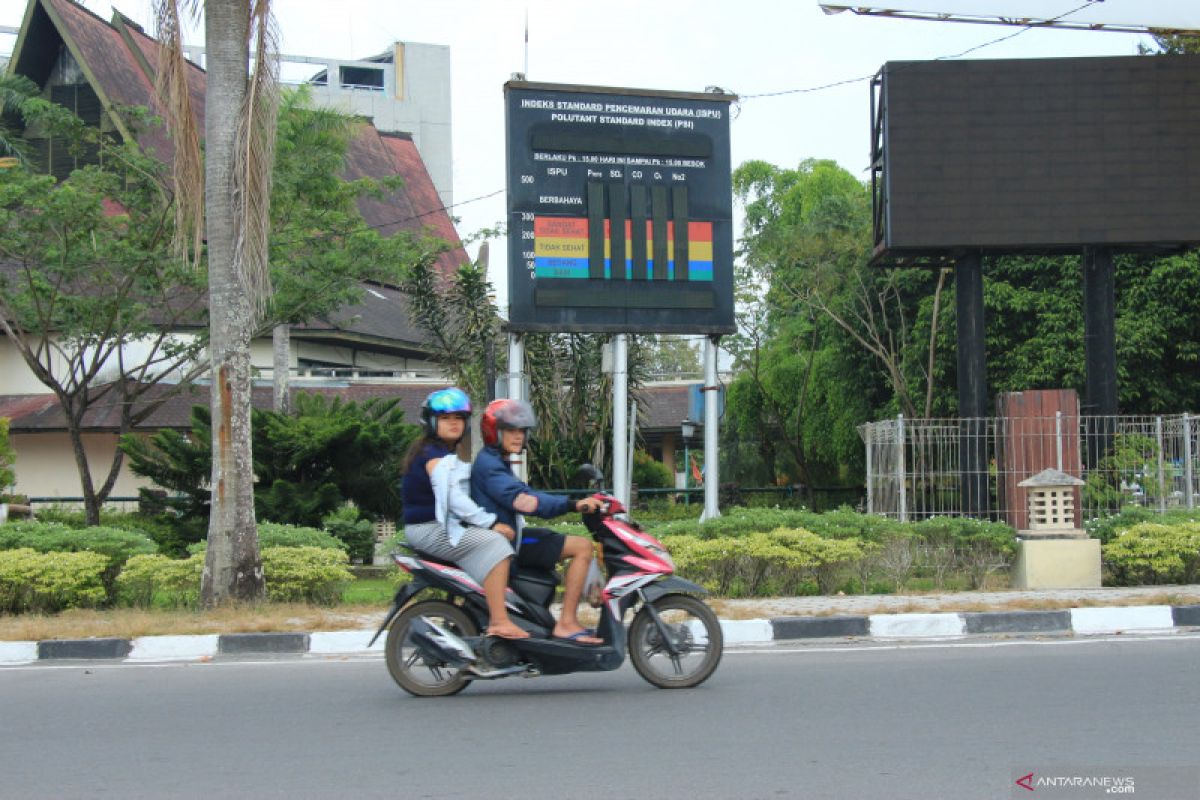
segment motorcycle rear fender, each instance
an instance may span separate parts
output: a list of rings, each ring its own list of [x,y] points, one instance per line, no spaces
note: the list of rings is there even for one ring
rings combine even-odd
[[[679,593],[695,595],[705,595],[709,594],[708,590],[697,584],[677,576],[672,575],[650,584],[642,588],[642,592],[648,601],[653,601],[665,595]]]

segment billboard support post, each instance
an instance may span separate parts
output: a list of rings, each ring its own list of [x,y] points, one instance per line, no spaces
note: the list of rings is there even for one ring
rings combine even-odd
[[[720,517],[719,502],[719,398],[719,386],[717,380],[717,353],[719,337],[711,336],[705,338],[704,355],[705,377],[704,393],[705,397],[704,404],[705,423],[704,510],[700,518],[702,522]]]
[[[627,360],[628,356],[627,337],[624,333],[614,336],[613,361],[613,449],[612,466],[613,478],[612,485],[615,496],[628,508],[630,500],[630,485],[628,471],[628,381]]]

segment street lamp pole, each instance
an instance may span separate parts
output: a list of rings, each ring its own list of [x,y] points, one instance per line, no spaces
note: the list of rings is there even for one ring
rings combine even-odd
[[[695,423],[690,419],[685,419],[681,421],[681,432],[684,443],[684,473],[685,505],[690,505],[690,480],[691,470],[689,444],[691,438],[695,432]]]

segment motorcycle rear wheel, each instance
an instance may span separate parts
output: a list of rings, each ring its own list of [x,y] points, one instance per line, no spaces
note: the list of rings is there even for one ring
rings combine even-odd
[[[411,624],[416,617],[424,616],[462,638],[477,636],[478,632],[476,625],[466,613],[455,605],[442,600],[426,600],[414,604],[402,611],[391,623],[386,639],[385,649],[387,668],[394,681],[404,690],[415,696],[425,697],[448,696],[462,691],[473,680],[465,670],[442,663],[432,663],[416,648],[410,637]]]
[[[645,605],[634,617],[628,636],[630,658],[637,672],[650,683],[660,688],[690,688],[698,685],[711,676],[719,664],[722,655],[723,639],[719,619],[705,603],[689,595],[675,594],[662,597],[653,602],[654,609],[665,624],[679,654],[672,656],[666,646],[659,628]]]

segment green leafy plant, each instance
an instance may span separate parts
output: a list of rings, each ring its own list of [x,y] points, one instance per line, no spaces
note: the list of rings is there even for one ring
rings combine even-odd
[[[351,559],[366,564],[372,563],[375,551],[375,528],[371,521],[360,517],[358,509],[351,505],[345,505],[332,512],[321,521],[323,529],[341,541],[345,546]]]
[[[1106,454],[1088,474],[1083,490],[1085,507],[1117,509],[1131,501],[1136,487],[1140,487],[1143,497],[1161,497],[1164,490],[1157,477],[1156,466],[1159,455],[1158,443],[1151,437],[1137,434],[1117,433],[1112,436],[1111,444]]]
[[[268,597],[273,601],[296,602],[307,602],[330,605],[338,601],[346,585],[354,579],[347,566],[348,558],[343,550],[318,547],[304,546],[300,547],[265,547],[261,550]]]
[[[261,547],[310,547],[345,551],[347,545],[327,531],[309,527],[266,522],[260,522],[257,527],[258,537]],[[191,554],[203,553],[207,548],[207,541],[202,541],[191,545],[188,549]]]
[[[1108,543],[1102,546],[1103,557],[1119,585],[1194,583],[1200,575],[1200,523],[1185,522],[1171,525],[1152,523],[1140,523],[1118,534]]]
[[[174,559],[161,555],[140,555],[130,558],[116,579],[117,600],[120,604],[141,607],[170,608],[193,608],[198,605],[201,575],[204,564],[204,556],[200,554],[186,559]]]
[[[65,609],[95,607],[104,603],[107,597],[102,575],[110,563],[102,554],[87,552],[58,552],[40,553],[29,547],[0,551],[0,613],[56,613]]]
[[[103,583],[111,597],[115,579],[124,563],[135,555],[157,553],[157,546],[147,535],[137,532],[98,526],[74,529],[60,523],[24,520],[0,527],[0,550],[27,548],[43,553],[56,552],[92,552],[101,556],[107,561],[103,576]]]
[[[4,498],[15,483],[16,477],[13,467],[17,456],[9,440],[9,430],[10,420],[5,417],[0,417],[0,502]]]

